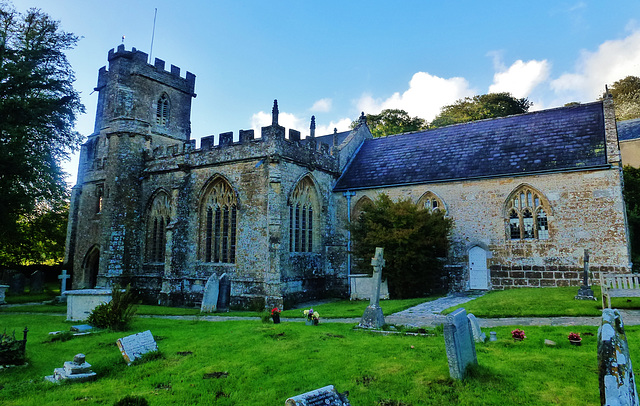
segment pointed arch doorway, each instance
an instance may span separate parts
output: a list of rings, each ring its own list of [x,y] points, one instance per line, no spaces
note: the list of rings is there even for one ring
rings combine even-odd
[[[487,290],[489,286],[488,280],[487,257],[487,252],[481,246],[474,246],[468,251],[469,269],[469,288],[473,290],[477,289],[480,290]]]
[[[94,288],[97,283],[97,278],[99,270],[100,251],[97,246],[93,246],[89,251],[85,257],[83,264],[83,280],[85,288]]]

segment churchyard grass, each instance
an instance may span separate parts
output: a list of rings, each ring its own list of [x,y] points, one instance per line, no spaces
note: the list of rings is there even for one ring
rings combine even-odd
[[[509,334],[512,327],[495,328],[499,341],[477,345],[478,366],[465,381],[450,380],[442,335],[420,336],[382,335],[354,330],[350,324],[322,323],[318,326],[305,326],[303,322],[287,322],[277,325],[251,321],[215,322],[135,318],[129,331],[123,334],[107,331],[62,342],[45,342],[50,331],[67,330],[71,324],[59,316],[4,314],[0,320],[2,328],[20,333],[26,324],[30,329],[27,347],[28,366],[0,370],[0,403],[4,405],[110,404],[127,395],[134,394],[146,397],[150,405],[214,404],[219,405],[282,405],[287,397],[332,384],[340,391],[348,391],[352,405],[433,405],[452,404],[475,405],[599,405],[599,394],[597,380],[596,341],[596,327],[524,327],[527,337],[523,342],[514,342]],[[116,338],[150,329],[155,335],[162,357],[127,367],[115,344]],[[55,385],[44,382],[43,378],[79,352],[83,352],[99,377],[96,382]],[[583,333],[583,346],[570,346],[566,337],[571,331]],[[640,344],[630,338],[631,355],[640,354]],[[637,337],[640,329],[633,325],[627,328],[628,337]],[[556,341],[558,346],[548,347],[543,344],[544,338]]]
[[[473,300],[462,305],[446,309],[443,313],[447,314],[459,307],[464,307],[468,313],[472,313],[477,317],[495,318],[502,317],[537,317],[574,316],[597,317],[601,315],[602,306],[600,286],[593,286],[594,295],[599,299],[595,301],[574,300],[579,287],[530,288],[522,288],[499,291],[492,291],[479,298]],[[625,309],[640,309],[640,298],[612,298],[612,308]]]
[[[357,300],[353,301],[347,300],[341,300],[312,306],[302,307],[295,309],[286,310],[281,313],[281,317],[286,318],[301,318],[305,317],[303,311],[311,307],[320,314],[321,318],[360,318],[366,308],[369,304],[369,300]],[[381,300],[379,305],[383,310],[384,315],[389,315],[409,308],[425,302],[435,300],[441,296],[434,296],[427,298],[397,299]]]
[[[5,301],[9,304],[16,304],[36,302],[41,302],[48,301],[53,299],[60,294],[60,283],[47,283],[44,285],[44,289],[42,293],[31,293],[27,290],[22,294],[17,295],[15,294],[7,293],[5,297]]]

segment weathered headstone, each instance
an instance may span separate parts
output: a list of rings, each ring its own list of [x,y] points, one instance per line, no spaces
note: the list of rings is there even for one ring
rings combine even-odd
[[[584,252],[584,264],[583,281],[583,285],[581,285],[577,294],[573,299],[580,300],[597,300],[594,295],[594,293],[588,283],[589,265],[589,250],[585,249]]]
[[[623,323],[618,309],[603,309],[602,324],[598,331],[598,344],[597,349],[599,373],[600,400],[602,405],[631,406],[639,406],[639,401],[629,351],[628,345]]]
[[[477,364],[477,357],[469,319],[464,308],[459,308],[447,316],[444,326],[444,332],[445,346],[449,365],[450,375],[453,379],[463,379],[468,365]]]
[[[150,352],[158,351],[157,345],[149,329],[143,332],[121,338],[117,340],[117,344],[125,360],[129,365],[141,356]]]
[[[6,293],[6,292],[9,288],[9,285],[0,285],[0,304],[2,304],[6,303],[5,297]]]
[[[285,401],[285,406],[351,406],[347,397],[347,393],[338,393],[333,385],[329,385],[324,387],[289,398]]]
[[[367,306],[359,324],[359,327],[364,328],[380,328],[385,324],[383,312],[379,304],[380,296],[381,273],[385,263],[383,256],[384,249],[380,247],[376,247],[375,255],[372,259],[371,264],[373,267],[373,284],[371,297],[369,306]]]
[[[83,289],[79,290],[72,290],[66,291],[65,295],[67,296],[67,321],[77,321],[86,320],[95,307],[101,304],[110,302],[112,298],[112,293],[111,289]]]
[[[473,337],[476,343],[482,343],[486,341],[486,334],[482,332],[478,321],[474,315],[470,313],[467,316],[470,322],[471,329],[473,334]]]
[[[19,272],[13,275],[9,284],[10,284],[10,288],[9,289],[10,293],[15,294],[23,294],[25,289],[26,281],[25,275]]]
[[[219,294],[219,285],[220,281],[216,273],[213,273],[207,281],[202,299],[201,308],[201,312],[206,313],[214,312],[217,310],[217,306]]]
[[[217,306],[217,311],[222,312],[229,311],[230,301],[230,294],[231,290],[230,279],[227,273],[223,273],[219,280],[219,292]]]
[[[44,276],[42,271],[38,270],[36,270],[31,274],[29,279],[30,281],[30,293],[42,293],[44,289]]]
[[[84,354],[77,354],[72,361],[65,361],[63,368],[54,368],[54,375],[46,376],[44,379],[55,384],[67,380],[74,382],[83,382],[96,379],[96,373],[90,370],[91,365],[87,363]]]

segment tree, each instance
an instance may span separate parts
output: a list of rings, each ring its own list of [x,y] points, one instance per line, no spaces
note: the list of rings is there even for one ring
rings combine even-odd
[[[44,210],[56,207],[69,196],[60,162],[68,157],[69,152],[77,148],[82,140],[80,134],[73,129],[77,114],[84,112],[79,95],[73,87],[74,74],[64,52],[74,47],[78,40],[77,36],[60,30],[59,23],[38,9],[31,9],[23,14],[16,12],[12,6],[0,0],[0,245],[10,244],[19,227],[19,219],[27,218],[34,209]]]
[[[385,109],[379,114],[367,114],[366,117],[367,123],[373,137],[380,137],[407,132],[418,131],[426,128],[426,121],[418,117],[410,117],[406,111],[398,109]],[[357,123],[352,121],[351,128],[354,128]]]
[[[442,107],[440,114],[429,124],[432,128],[478,120],[492,118],[509,116],[510,115],[526,113],[533,104],[526,98],[517,99],[505,92],[506,93],[492,93],[470,97],[458,100],[454,104]]]
[[[388,282],[391,296],[397,298],[419,297],[431,292],[445,289],[442,282],[444,277],[443,262],[439,258],[446,257],[449,246],[449,235],[452,225],[452,219],[444,217],[443,211],[430,211],[419,207],[408,199],[394,202],[385,194],[381,194],[374,202],[365,205],[359,217],[351,226],[352,240],[354,244],[353,253],[356,259],[355,265],[360,273],[371,273],[370,259],[374,254],[376,247],[383,247],[386,264],[382,272]]]
[[[634,271],[640,266],[640,168],[635,168],[627,165],[623,167],[623,173],[624,181],[623,194],[625,202],[630,235],[631,247],[631,258],[634,265]]]
[[[640,118],[640,78],[636,76],[628,76],[623,79],[616,81],[609,89],[609,93],[613,96],[616,118],[618,120],[626,120]]]

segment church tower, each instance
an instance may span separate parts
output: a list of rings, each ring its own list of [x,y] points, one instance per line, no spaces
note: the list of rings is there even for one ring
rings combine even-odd
[[[154,65],[147,64],[148,54],[134,49],[127,52],[122,44],[115,51],[111,50],[108,55],[109,66],[100,69],[97,83],[98,100],[94,132],[82,146],[81,151],[77,183],[72,192],[65,261],[74,271],[73,287],[77,289],[109,285],[109,279],[142,273],[142,243],[144,239],[142,185],[146,159],[154,149],[171,147],[182,148],[189,143],[191,102],[194,96],[195,76],[188,71],[183,79],[178,67],[172,65],[169,71],[165,70],[165,62],[156,58]]]

